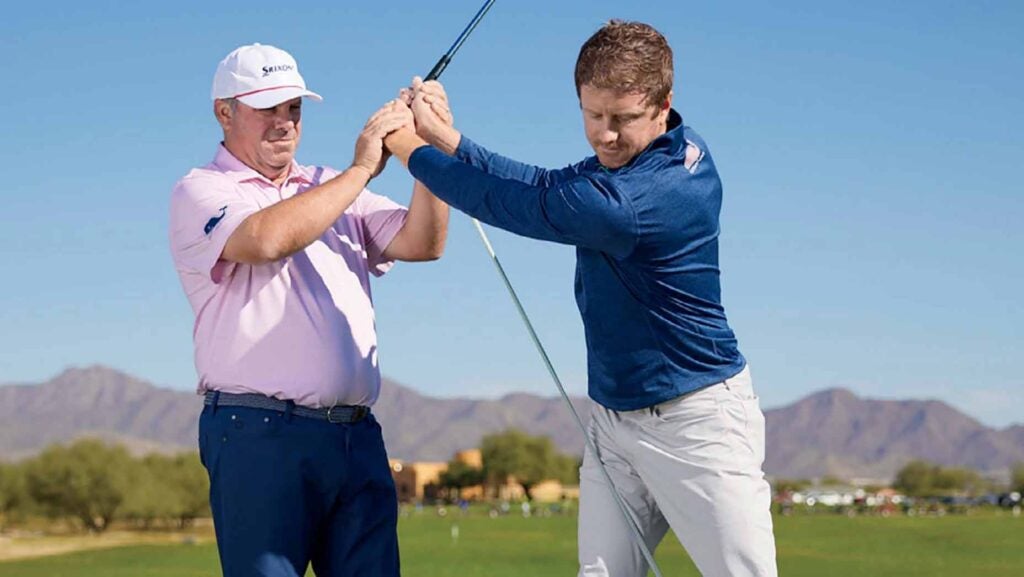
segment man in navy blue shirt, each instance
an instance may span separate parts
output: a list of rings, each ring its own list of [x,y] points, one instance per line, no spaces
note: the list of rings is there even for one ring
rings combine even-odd
[[[407,127],[391,133],[384,143],[428,189],[450,205],[489,224],[528,237],[577,246],[576,297],[587,340],[589,394],[596,402],[588,431],[600,455],[585,454],[582,468],[579,531],[580,575],[646,576],[647,565],[608,489],[619,491],[650,548],[654,548],[671,527],[704,576],[776,576],[769,487],[763,476],[764,420],[747,366],[721,305],[717,241],[723,188],[707,146],[672,107],[673,55],[664,37],[647,24],[611,21],[584,43],[577,60],[575,78],[587,139],[596,154],[566,168],[546,171],[490,152],[453,129],[447,96],[439,83],[415,81],[405,95],[416,117],[416,131]],[[608,488],[595,457],[604,462],[616,486]]]

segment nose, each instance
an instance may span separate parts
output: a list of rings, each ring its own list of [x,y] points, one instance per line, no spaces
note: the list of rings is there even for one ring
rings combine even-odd
[[[597,138],[600,143],[604,145],[609,145],[614,144],[617,140],[618,136],[618,132],[607,127],[605,127],[598,131]]]
[[[295,120],[287,109],[275,111],[274,122],[275,128],[284,129],[289,129],[294,126]]]

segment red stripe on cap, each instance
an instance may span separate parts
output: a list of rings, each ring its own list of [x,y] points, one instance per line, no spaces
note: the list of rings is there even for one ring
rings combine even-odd
[[[282,89],[287,88],[297,88],[305,90],[302,86],[296,85],[284,85],[282,86],[278,86],[260,89],[248,92],[235,95],[233,98],[238,98],[255,94],[267,91]]]

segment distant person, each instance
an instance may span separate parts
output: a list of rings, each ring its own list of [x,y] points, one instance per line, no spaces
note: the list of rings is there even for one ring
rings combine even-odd
[[[385,166],[382,136],[414,121],[406,105],[390,102],[370,118],[356,142],[353,162],[344,170],[298,164],[294,159],[301,135],[302,98],[322,99],[307,88],[294,59],[286,51],[258,43],[233,50],[218,66],[213,80],[213,112],[224,133],[211,163],[188,173],[173,189],[170,211],[170,242],[174,263],[195,315],[195,360],[205,404],[199,426],[200,453],[211,480],[210,499],[224,576],[302,577],[311,561],[317,576],[400,575],[396,528],[398,505],[381,431],[370,409],[378,397],[380,382],[370,277],[384,274],[395,260],[422,261],[440,258],[445,243],[448,208],[417,183],[409,210],[364,188]]]
[[[649,547],[655,547],[671,527],[704,576],[773,576],[777,574],[768,482],[763,476],[764,420],[747,365],[728,324],[720,298],[718,242],[722,187],[707,145],[672,107],[673,66],[671,49],[662,35],[647,24],[611,21],[584,43],[576,64],[575,80],[586,138],[597,154],[565,169],[547,170],[502,157],[469,140],[452,127],[448,101],[440,83],[414,81],[411,104],[421,137],[406,126],[387,136],[384,144],[409,167],[410,173],[450,205],[485,222],[520,235],[577,246],[576,297],[586,333],[590,396],[597,402],[588,431]],[[631,577],[647,575],[646,563],[589,451],[582,466],[579,529],[580,575]]]

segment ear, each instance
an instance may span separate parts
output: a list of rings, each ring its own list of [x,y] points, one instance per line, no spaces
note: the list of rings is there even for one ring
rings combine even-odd
[[[667,118],[671,108],[674,93],[670,90],[663,102],[661,104],[659,110],[659,116],[661,117],[661,121],[667,122]]]
[[[662,102],[656,106],[656,110],[652,120],[657,120],[660,122],[667,122],[667,118],[670,110],[673,98],[673,93],[671,90]]]
[[[216,119],[226,133],[232,122],[233,115],[230,103],[225,100],[217,99],[219,100],[214,100],[213,109]]]

